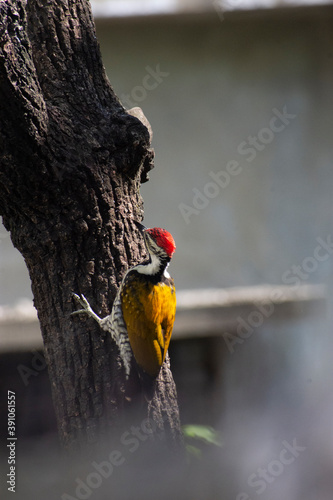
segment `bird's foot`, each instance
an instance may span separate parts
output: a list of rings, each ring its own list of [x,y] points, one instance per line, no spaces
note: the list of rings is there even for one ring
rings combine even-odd
[[[74,293],[72,294],[74,298],[82,308],[71,313],[71,315],[75,315],[84,313],[88,315],[93,318],[99,323],[101,322],[101,318],[93,311],[89,303],[83,294],[80,295],[80,296]]]

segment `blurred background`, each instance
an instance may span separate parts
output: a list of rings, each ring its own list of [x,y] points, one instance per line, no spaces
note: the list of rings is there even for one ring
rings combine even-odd
[[[333,7],[328,3],[312,1],[236,0],[217,1],[189,0],[96,0],[92,3],[104,64],[112,86],[126,108],[141,107],[152,125],[155,168],[141,190],[145,205],[145,225],[166,227],[173,235],[178,247],[170,268],[178,293],[178,309],[173,340],[170,349],[171,363],[178,390],[182,423],[211,426],[220,431],[223,446],[215,449],[203,477],[190,480],[191,498],[266,499],[331,500],[333,494],[332,359],[333,230],[332,226],[333,150]],[[22,257],[12,246],[9,235],[0,226],[0,370],[2,385],[17,392],[21,441],[47,443],[56,433],[49,383],[42,354],[42,344],[32,300],[29,279]],[[178,498],[187,498],[184,488]]]

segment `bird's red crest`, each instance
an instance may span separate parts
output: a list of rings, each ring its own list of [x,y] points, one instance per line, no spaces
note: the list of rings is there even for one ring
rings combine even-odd
[[[172,236],[169,232],[164,229],[160,228],[150,228],[152,229],[147,229],[146,231],[155,241],[157,245],[165,250],[169,257],[173,257],[172,256],[175,251],[176,247],[175,242]]]

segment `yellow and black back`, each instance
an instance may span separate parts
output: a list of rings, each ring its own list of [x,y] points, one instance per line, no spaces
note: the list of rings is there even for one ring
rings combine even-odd
[[[176,294],[173,279],[164,275],[159,282],[152,276],[140,273],[133,268],[127,275],[124,281],[121,292],[121,304],[123,316],[125,322],[130,343],[136,362],[141,369],[152,378],[156,378],[165,359],[172,333],[176,310]]]

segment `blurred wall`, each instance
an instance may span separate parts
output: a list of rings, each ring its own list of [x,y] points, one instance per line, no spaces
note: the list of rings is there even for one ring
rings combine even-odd
[[[331,161],[333,150],[332,134],[333,120],[333,65],[332,9],[300,9],[252,14],[226,13],[223,21],[217,14],[128,21],[97,21],[97,31],[108,76],[117,94],[125,106],[140,105],[153,126],[154,135],[153,144],[156,152],[156,168],[151,173],[151,180],[141,189],[145,202],[145,221],[149,226],[160,225],[169,229],[175,237],[178,248],[170,268],[179,288],[259,284],[263,282],[281,284],[283,275],[292,265],[313,254],[317,237],[326,238],[331,231],[331,216],[333,177]],[[322,263],[309,277],[309,281],[323,281],[332,267],[331,259]],[[147,76],[157,68],[162,74],[155,79],[157,86],[150,90],[155,80]],[[214,183],[210,171],[219,174],[220,184]],[[284,120],[273,118],[284,113]]]

